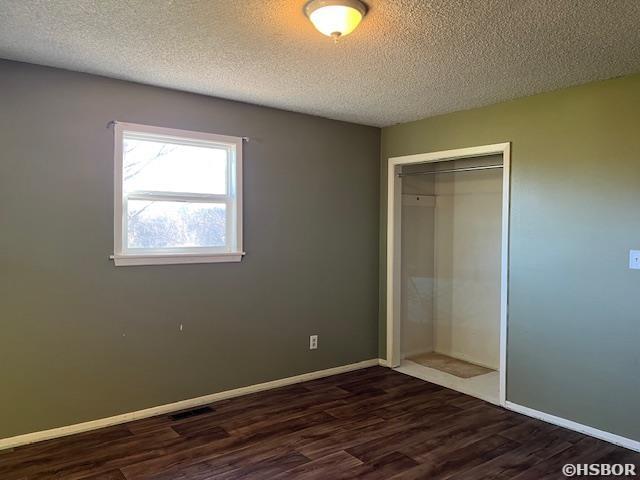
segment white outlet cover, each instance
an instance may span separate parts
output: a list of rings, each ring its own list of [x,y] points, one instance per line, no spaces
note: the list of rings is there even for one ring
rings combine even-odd
[[[629,264],[629,268],[632,269],[640,269],[640,250],[630,250]]]

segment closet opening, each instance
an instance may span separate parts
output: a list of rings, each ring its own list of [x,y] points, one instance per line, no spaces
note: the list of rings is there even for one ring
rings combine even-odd
[[[389,159],[387,310],[387,364],[401,372],[498,404],[505,404],[506,371],[507,283],[510,154],[507,143],[502,144],[393,158]]]

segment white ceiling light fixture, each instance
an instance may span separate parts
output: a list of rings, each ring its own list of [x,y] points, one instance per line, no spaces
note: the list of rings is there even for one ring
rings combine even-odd
[[[359,24],[367,12],[367,8],[365,4],[359,0],[311,0],[305,7],[305,13],[317,30],[325,35],[333,38],[335,42],[340,38],[352,32]]]

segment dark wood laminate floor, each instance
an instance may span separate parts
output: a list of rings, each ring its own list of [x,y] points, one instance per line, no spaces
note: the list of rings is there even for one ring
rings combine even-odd
[[[211,405],[212,411],[193,417],[175,420],[166,415],[0,452],[0,478],[4,480],[21,479],[74,479],[135,480],[140,479],[173,480],[236,479],[495,479],[537,480],[563,478],[561,467],[566,463],[635,463],[640,474],[640,454],[585,436],[510,412],[471,397],[380,367],[367,369],[219,402]]]

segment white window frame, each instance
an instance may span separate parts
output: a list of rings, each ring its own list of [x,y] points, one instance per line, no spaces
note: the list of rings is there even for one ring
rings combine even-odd
[[[230,136],[128,123],[114,122],[114,252],[113,259],[116,266],[239,262],[244,254],[242,240],[242,156],[243,138]],[[146,191],[129,194],[126,198],[123,194],[123,145],[125,133],[156,141],[164,138],[168,141],[189,145],[222,148],[227,150],[227,186],[226,195]],[[127,216],[126,211],[128,199],[145,200],[225,203],[226,207],[226,245],[221,247],[198,247],[145,249],[127,248]]]

